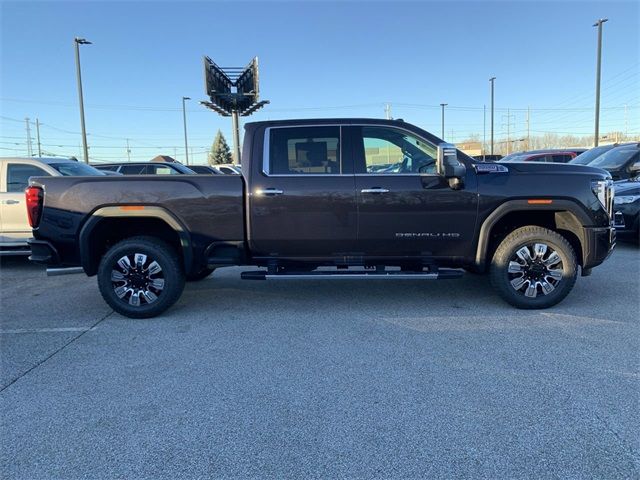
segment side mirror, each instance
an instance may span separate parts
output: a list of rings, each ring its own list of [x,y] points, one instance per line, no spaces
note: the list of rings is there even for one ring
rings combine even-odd
[[[631,178],[635,178],[640,176],[640,160],[632,164],[629,170]]]
[[[445,143],[443,142],[438,145],[437,150],[437,161],[436,165],[437,173],[449,181],[449,185],[454,189],[458,189],[462,187],[466,173],[466,167],[457,158],[457,150],[453,144]]]

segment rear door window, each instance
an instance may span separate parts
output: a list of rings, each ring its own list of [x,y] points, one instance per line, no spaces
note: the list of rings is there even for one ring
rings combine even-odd
[[[267,173],[279,175],[300,175],[311,174],[316,175],[341,173],[340,142],[340,126],[317,126],[315,127],[276,128],[271,130],[269,136]]]
[[[564,154],[556,154],[552,155],[552,161],[555,163],[566,163],[570,161],[573,157],[571,154],[566,153]]]
[[[29,178],[33,176],[51,176],[46,171],[33,165],[10,163],[7,166],[7,192],[23,192],[28,185]]]
[[[125,165],[121,167],[120,172],[121,173],[125,175],[138,175],[146,173],[144,171],[146,166],[144,165]]]

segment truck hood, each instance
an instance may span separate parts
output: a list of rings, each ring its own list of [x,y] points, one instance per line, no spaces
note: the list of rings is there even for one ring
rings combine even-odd
[[[611,178],[611,175],[606,170],[586,165],[538,162],[508,162],[504,163],[496,162],[505,167],[512,173],[529,174],[536,174],[579,175],[588,175],[597,178]]]

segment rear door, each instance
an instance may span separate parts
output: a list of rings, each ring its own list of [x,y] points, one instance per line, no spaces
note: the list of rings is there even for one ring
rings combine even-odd
[[[2,171],[2,183],[0,187],[0,224],[2,235],[0,240],[4,243],[22,243],[33,235],[28,222],[24,191],[28,185],[29,178],[33,176],[49,176],[50,174],[42,168],[27,161],[15,161],[7,160],[1,165]]]
[[[477,200],[475,174],[468,165],[465,186],[459,190],[452,190],[445,179],[436,173],[435,165],[437,154],[436,145],[406,130],[388,126],[363,126],[349,128],[353,138],[356,179],[356,198],[358,209],[358,249],[371,257],[388,257],[423,258],[445,256],[460,256],[468,253],[472,245],[477,213]]]
[[[309,258],[345,257],[353,252],[356,236],[356,208],[352,159],[342,140],[342,127],[331,125],[314,126],[299,126],[271,127],[265,129],[264,142],[252,156],[253,160],[249,196],[249,241],[252,252],[257,256]]]

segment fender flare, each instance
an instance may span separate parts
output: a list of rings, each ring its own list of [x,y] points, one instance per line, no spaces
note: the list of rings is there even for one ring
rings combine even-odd
[[[489,236],[491,231],[495,224],[507,214],[517,211],[528,211],[526,212],[542,211],[568,212],[573,215],[581,227],[590,225],[592,221],[585,211],[574,201],[563,199],[556,199],[552,198],[553,203],[549,204],[539,204],[531,205],[525,200],[511,200],[504,203],[498,207],[483,221],[479,231],[475,260],[476,267],[483,269],[486,263],[486,256],[490,240]],[[574,232],[579,238],[584,251],[584,242],[582,232]]]
[[[89,218],[80,230],[79,239],[79,248],[81,265],[87,275],[96,274],[93,271],[89,243],[90,236],[98,224],[105,218],[153,218],[161,220],[177,233],[180,240],[184,263],[185,271],[189,272],[193,262],[193,248],[191,238],[189,232],[175,216],[162,207],[142,205],[119,205],[113,206],[101,207],[91,213]]]

